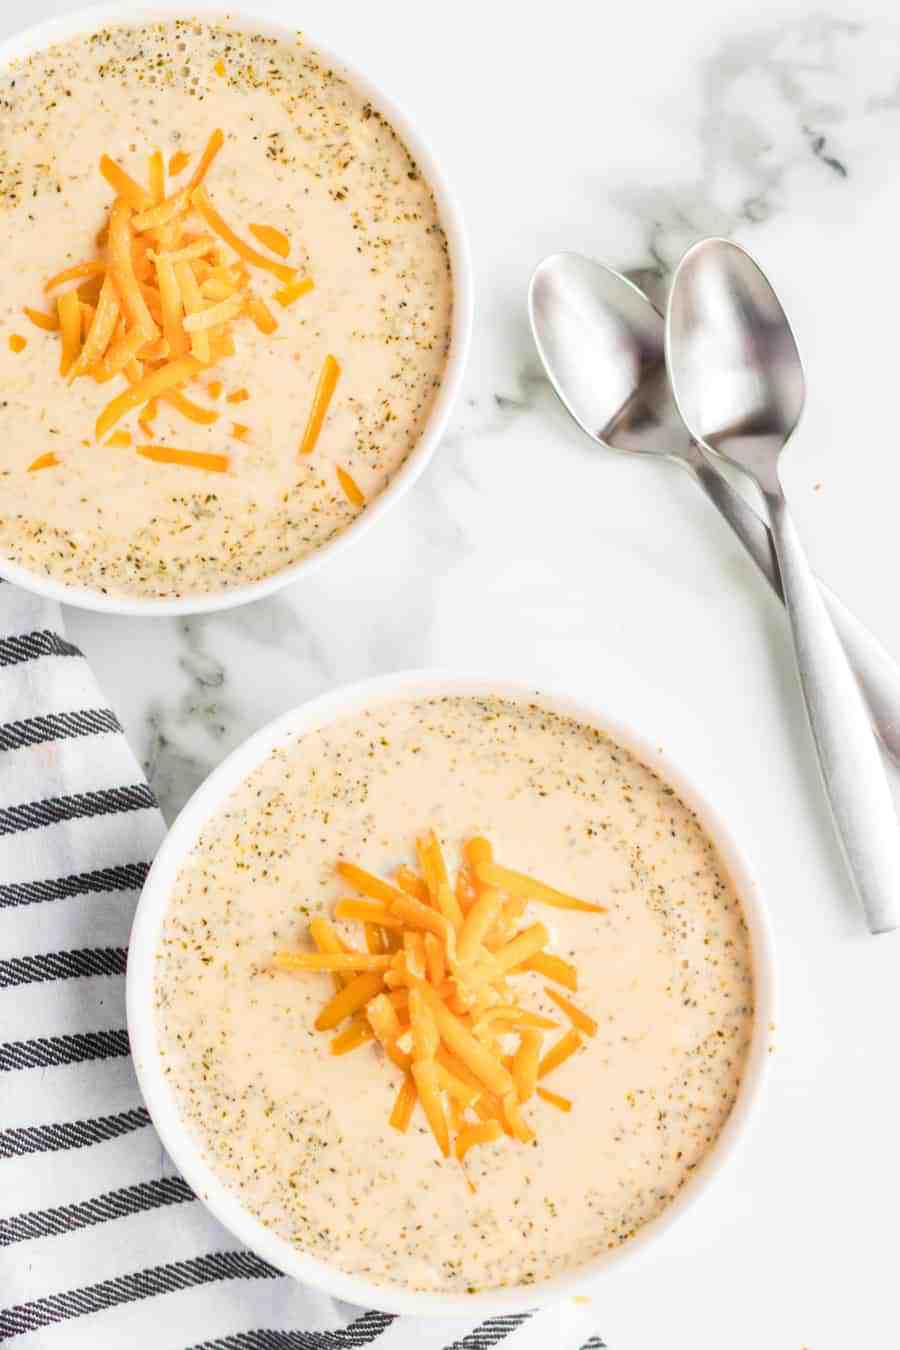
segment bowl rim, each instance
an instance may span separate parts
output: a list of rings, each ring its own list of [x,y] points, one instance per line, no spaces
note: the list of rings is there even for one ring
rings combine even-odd
[[[198,788],[175,820],[151,867],[136,910],[129,949],[126,997],[129,1034],[136,1075],[150,1115],[169,1155],[194,1190],[220,1222],[261,1257],[293,1278],[352,1304],[396,1314],[482,1318],[515,1311],[527,1311],[594,1289],[607,1271],[638,1260],[703,1193],[746,1138],[760,1102],[767,1071],[769,1030],[775,1008],[775,970],[770,925],[757,883],[731,833],[705,795],[657,743],[591,699],[573,696],[556,684],[440,670],[411,670],[361,681],[320,695],[270,722],[235,749]],[[257,1221],[209,1167],[183,1122],[159,1063],[153,1002],[154,960],[171,889],[183,861],[204,825],[241,781],[279,745],[365,710],[412,698],[468,695],[508,698],[537,704],[607,732],[674,787],[711,837],[736,888],[750,933],[753,963],[755,1007],[751,1047],[734,1106],[720,1134],[688,1182],[660,1216],[646,1224],[628,1243],[564,1274],[535,1284],[459,1295],[410,1290],[376,1283],[341,1271],[299,1251]]]
[[[407,457],[379,495],[349,525],[307,557],[263,579],[215,592],[164,598],[107,595],[94,588],[66,584],[40,574],[16,562],[0,557],[0,576],[44,598],[90,611],[131,616],[172,617],[214,612],[232,608],[272,595],[306,576],[359,539],[413,486],[436,452],[461,388],[471,341],[474,317],[473,265],[462,209],[428,140],[422,136],[408,112],[360,69],[303,29],[304,40],[382,112],[414,157],[433,193],[449,249],[453,306],[450,344],[442,380],[423,429]],[[102,26],[125,26],[180,17],[230,25],[241,31],[294,40],[299,30],[252,6],[208,6],[164,0],[154,4],[120,2],[94,5],[31,26],[0,43],[0,69],[59,42],[82,36]]]

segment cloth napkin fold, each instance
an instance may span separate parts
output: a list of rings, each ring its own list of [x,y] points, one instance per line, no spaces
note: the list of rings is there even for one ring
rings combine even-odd
[[[485,1350],[596,1350],[590,1310],[571,1301],[535,1315],[509,1315],[479,1324],[403,1318],[353,1308],[295,1283],[237,1244],[197,1200],[164,1152],[143,1104],[129,1057],[123,981],[133,912],[148,868],[166,830],[150,788],[81,652],[65,638],[59,607],[0,581],[0,1338],[26,1350],[130,1345],[163,1350]]]

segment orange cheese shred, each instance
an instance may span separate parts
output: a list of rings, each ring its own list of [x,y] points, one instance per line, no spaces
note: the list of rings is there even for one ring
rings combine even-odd
[[[306,277],[293,282],[275,292],[275,298],[282,307],[286,308],[293,304],[296,300],[306,294],[314,288],[314,281],[310,278]]]
[[[290,242],[288,236],[278,228],[263,224],[250,224],[247,228],[262,245],[282,258],[288,258],[290,251]]]
[[[417,1093],[415,1081],[409,1072],[405,1076],[389,1119],[390,1126],[402,1133],[407,1131],[417,1100]]]
[[[536,1095],[543,1100],[554,1106],[559,1110],[566,1113],[570,1112],[572,1108],[572,1104],[571,1100],[542,1087],[538,1086],[536,1089]]]
[[[538,1029],[525,1028],[521,1033],[519,1046],[512,1060],[511,1071],[516,1087],[519,1102],[524,1103],[532,1097],[536,1089],[540,1055],[544,1034]]]
[[[433,830],[416,840],[416,849],[421,869],[429,891],[431,902],[457,929],[462,926],[463,914],[450,887],[447,871],[439,841]]]
[[[607,913],[605,906],[581,900],[561,892],[529,876],[488,861],[479,863],[476,868],[477,877],[486,884],[495,886],[512,896],[548,904],[555,907],[595,913]]]
[[[190,161],[190,155],[181,150],[176,150],[170,157],[168,165],[168,171],[171,176],[177,176],[185,169]]]
[[[203,308],[204,303],[195,273],[189,262],[181,261],[174,264],[175,273],[180,290],[185,313],[189,316],[199,313]],[[212,359],[209,333],[202,329],[189,336],[192,354],[199,360],[208,363]]]
[[[118,322],[120,314],[118,293],[111,277],[108,273],[104,278],[91,325],[85,338],[84,345],[78,360],[70,371],[70,378],[89,371],[104,357]]]
[[[78,357],[81,347],[82,319],[79,299],[76,291],[68,291],[58,297],[57,306],[61,337],[60,375],[66,376]]]
[[[183,317],[184,307],[182,293],[171,254],[154,254],[153,258],[158,285],[163,333],[169,344],[171,355],[178,356],[185,354],[190,346],[190,341],[184,327]]]
[[[60,461],[54,452],[46,452],[36,458],[28,467],[28,472],[38,471],[46,468],[58,466]]]
[[[22,309],[25,314],[33,324],[44,331],[51,332],[59,331],[59,322],[58,313],[45,312],[26,306]]]
[[[160,394],[160,398],[186,418],[196,424],[206,426],[214,424],[218,419],[220,415],[216,410],[205,408],[189,399],[178,391]]]
[[[91,260],[69,267],[49,278],[44,284],[44,290],[48,291],[68,282],[82,278],[102,276],[106,270],[106,263],[100,260]]]
[[[354,864],[340,859],[336,868],[339,875],[361,894],[390,906],[394,900],[403,899],[403,893],[393,886]]]
[[[397,869],[394,877],[399,888],[423,904],[431,904],[427,885],[419,876],[406,866],[402,866]]]
[[[336,467],[336,473],[343,492],[352,505],[362,508],[365,504],[365,497],[352,476],[340,466]]]
[[[107,154],[103,154],[100,161],[100,172],[113,189],[116,195],[137,211],[143,211],[155,204],[151,192],[135,180],[115,161],[110,158]]]
[[[438,1077],[437,1067],[433,1060],[414,1060],[412,1064],[412,1074],[423,1110],[441,1154],[445,1157],[449,1157],[450,1147],[449,1130]]]
[[[271,311],[262,299],[256,296],[250,295],[246,301],[247,312],[260,332],[269,335],[277,330],[278,324]]]
[[[192,311],[184,321],[184,328],[186,332],[192,334],[211,329],[236,317],[244,309],[245,301],[243,295],[231,295],[215,304]]]
[[[540,951],[521,964],[518,969],[534,971],[567,987],[573,992],[577,992],[578,986],[577,969],[570,963],[555,955]]]
[[[424,904],[411,895],[401,894],[390,906],[393,913],[401,918],[407,925],[433,933],[446,944],[454,946],[452,926],[445,916],[437,911],[429,904]]]
[[[531,1142],[535,1137],[534,1133],[525,1121],[522,1115],[518,1096],[515,1090],[504,1095],[502,1102],[503,1114],[508,1128],[513,1137],[526,1144]]]
[[[557,1068],[569,1058],[576,1053],[583,1043],[579,1032],[573,1028],[562,1036],[547,1053],[541,1061],[538,1070],[538,1078],[542,1078]]]
[[[486,890],[475,902],[465,917],[459,936],[458,949],[458,959],[463,963],[472,960],[476,954],[484,938],[494,923],[501,909],[502,899],[498,891]]]
[[[598,1023],[586,1013],[565,997],[550,987],[546,987],[545,991],[549,998],[562,1010],[572,1023],[574,1027],[591,1037],[595,1035],[598,1029]]]
[[[487,1144],[495,1142],[500,1138],[503,1132],[500,1123],[494,1118],[468,1126],[459,1132],[455,1141],[455,1151],[457,1159],[461,1162],[465,1159],[466,1155],[473,1146]]]
[[[334,953],[330,954],[282,951],[276,954],[272,961],[275,969],[286,971],[327,971],[336,972],[359,971],[386,971],[390,965],[391,957],[387,955],[353,952],[349,953]]]
[[[220,129],[216,129],[210,136],[199,161],[188,183],[186,190],[192,192],[199,187],[205,178],[215,158],[224,144],[224,132]]]
[[[339,937],[328,920],[319,917],[310,921],[310,935],[317,949],[323,953],[346,952],[350,950],[347,944]],[[333,982],[336,991],[344,987],[353,977],[351,973],[343,974],[338,972],[333,974]]]
[[[142,350],[146,344],[145,335],[140,328],[135,327],[112,344],[100,364],[95,369],[98,380],[104,382],[125,369]]]
[[[337,1056],[345,1054],[372,1040],[373,1034],[368,1024],[363,1020],[354,1021],[331,1041],[330,1048],[330,1054]]]
[[[201,293],[206,300],[220,301],[230,298],[235,294],[235,284],[211,276],[200,282]]]
[[[401,1034],[402,1028],[397,1012],[389,996],[381,992],[371,999],[366,1008],[367,1017],[379,1042],[385,1047],[394,1043]]]
[[[402,922],[398,917],[392,914],[387,906],[368,901],[347,899],[339,901],[335,907],[335,916],[341,919],[352,920],[379,925],[385,927],[402,928]]]
[[[184,356],[168,363],[142,377],[129,389],[114,399],[106,406],[97,419],[95,434],[99,440],[127,413],[147,402],[195,378],[203,369],[203,365],[192,356]]]
[[[210,472],[227,472],[229,465],[229,457],[222,454],[174,448],[169,446],[148,444],[137,447],[137,453],[154,462],[198,469]]]
[[[148,173],[149,191],[155,205],[161,203],[165,197],[165,164],[161,150],[157,148],[150,154],[148,164]]]
[[[190,205],[191,199],[190,190],[186,188],[179,191],[155,205],[134,215],[132,222],[134,230],[141,233],[157,230],[185,214]]]
[[[11,334],[8,340],[9,349],[15,354],[21,353],[27,347],[27,339],[18,334]]]
[[[131,208],[120,198],[114,205],[110,216],[109,235],[109,261],[112,279],[117,289],[121,305],[133,324],[141,328],[148,342],[158,336],[158,328],[150,313],[140,285],[134,271],[131,243]]]
[[[332,997],[316,1018],[314,1024],[317,1030],[327,1030],[338,1026],[340,1022],[351,1016],[383,990],[383,977],[376,972],[363,972],[357,976]]]
[[[511,970],[541,950],[549,943],[550,937],[548,930],[543,924],[537,923],[517,935],[495,954],[496,968],[503,973]]]
[[[203,187],[193,188],[192,195],[193,204],[211,229],[245,261],[254,266],[273,273],[286,285],[290,285],[295,279],[296,274],[295,269],[278,262],[260,253],[234,232],[215,208]]]
[[[433,932],[426,932],[424,936],[424,947],[426,963],[427,976],[431,984],[438,988],[443,984],[446,974],[446,964],[445,949],[443,944]]]

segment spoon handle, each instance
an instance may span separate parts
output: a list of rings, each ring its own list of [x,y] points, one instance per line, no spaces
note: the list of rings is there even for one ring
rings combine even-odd
[[[798,669],[825,787],[839,837],[872,933],[890,932],[900,926],[900,832],[883,764],[871,734],[863,699],[794,526],[783,493],[776,487],[765,492],[786,604],[791,623]]]
[[[900,767],[900,669],[879,641],[820,578],[818,583],[833,623],[861,687],[873,726],[888,754]],[[700,485],[728,523],[780,599],[784,599],[771,533],[764,520],[748,505],[740,494],[705,456],[699,448],[694,447],[694,452],[683,460],[693,472]]]

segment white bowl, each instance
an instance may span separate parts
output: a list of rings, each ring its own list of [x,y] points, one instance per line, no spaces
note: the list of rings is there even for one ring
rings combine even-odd
[[[467,239],[460,209],[430,148],[421,137],[408,114],[351,65],[306,33],[307,41],[381,111],[411,151],[432,190],[448,242],[453,282],[453,312],[451,342],[443,380],[419,441],[382,493],[340,534],[306,558],[260,581],[208,594],[201,593],[173,599],[108,596],[95,589],[64,584],[0,557],[0,576],[42,596],[85,609],[124,615],[174,616],[223,610],[268,596],[308,574],[359,537],[407,491],[426,467],[445,429],[463,378],[473,322],[473,277]],[[255,32],[281,39],[295,39],[296,31],[248,8],[216,9],[169,2],[157,5],[117,4],[93,6],[33,27],[0,44],[0,68],[50,46],[110,25],[132,25],[178,16],[227,23],[239,31]]]
[[[205,781],[179,815],[150,870],[137,910],[130,942],[127,981],[128,1027],[136,1072],[148,1108],[166,1149],[194,1191],[231,1232],[266,1261],[302,1282],[351,1303],[400,1314],[487,1317],[500,1313],[528,1310],[589,1289],[609,1270],[653,1247],[678,1216],[697,1199],[742,1140],[760,1097],[767,1058],[767,1032],[773,1013],[773,962],[768,922],[755,885],[741,854],[715,811],[657,746],[606,714],[561,693],[538,692],[526,683],[455,674],[408,672],[371,680],[322,696],[272,722],[235,751]],[[668,781],[697,815],[716,847],[736,887],[751,936],[755,985],[755,1012],[752,1045],[736,1103],[718,1139],[692,1177],[660,1217],[645,1225],[627,1244],[561,1276],[538,1284],[460,1296],[405,1290],[377,1284],[343,1272],[294,1248],[255,1218],[213,1172],[182,1121],[174,1095],[161,1069],[153,1000],[155,958],[171,890],[183,862],[207,822],[237,786],[278,746],[333,722],[397,699],[450,695],[492,695],[533,702],[607,732]]]

